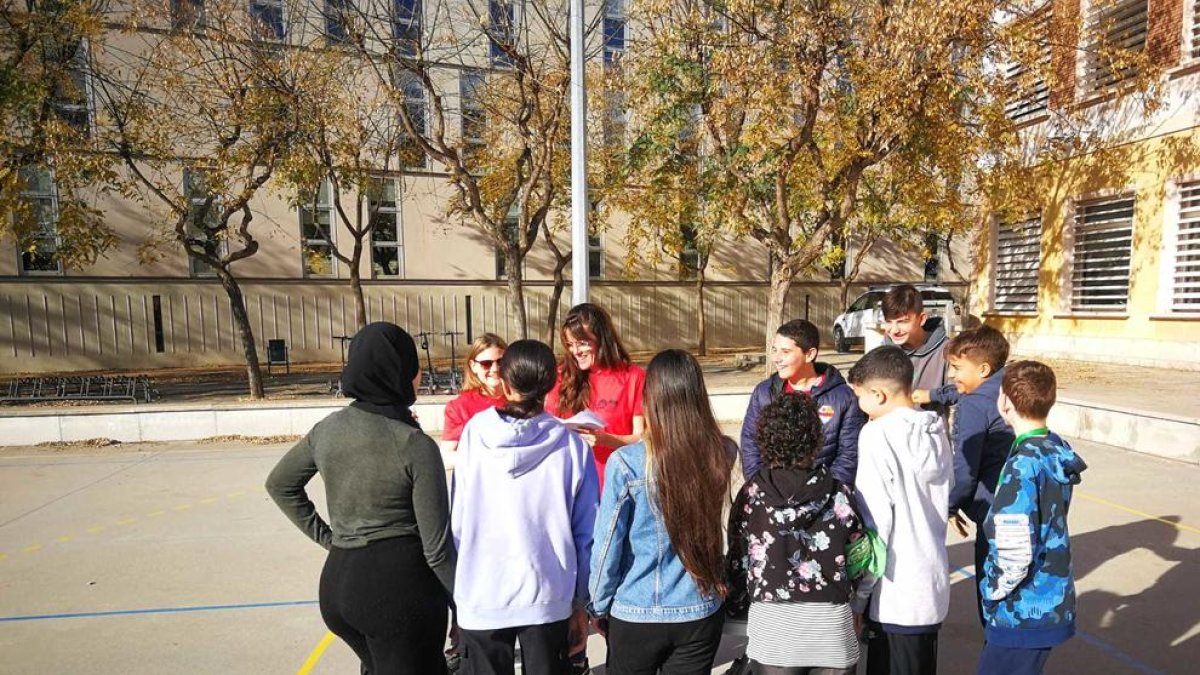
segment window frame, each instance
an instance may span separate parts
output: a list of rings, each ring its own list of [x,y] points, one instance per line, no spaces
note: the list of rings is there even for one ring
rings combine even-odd
[[[47,223],[40,218],[41,210],[30,204],[38,220],[40,234],[31,234],[30,240],[53,240],[53,249],[50,253],[50,258],[54,264],[54,269],[33,269],[27,266],[27,259],[37,254],[37,248],[32,252],[24,250],[19,244],[17,248],[17,265],[20,276],[64,276],[64,266],[57,254],[62,245],[62,238],[58,228],[60,213],[60,197],[53,169],[40,167],[28,167],[20,170],[27,185],[21,192],[21,200],[28,203],[34,200],[48,202],[50,214],[49,228],[40,227]],[[45,181],[48,186],[48,191],[30,189],[30,181],[27,176],[32,172],[36,172],[45,177]]]
[[[325,178],[311,197],[299,206],[299,214],[301,267],[304,278],[323,279],[338,279],[338,260],[334,253],[336,249],[336,224],[334,217],[333,197],[332,193],[333,187],[329,179]],[[308,237],[305,230],[306,215],[310,213],[314,219],[319,212],[326,212],[328,216],[328,238]],[[326,245],[329,249],[328,258],[331,272],[324,274],[312,271],[309,262],[313,257],[308,254],[309,248]],[[322,202],[322,191],[327,195],[327,201]]]
[[[393,84],[403,94],[403,104],[409,112],[409,116],[413,119],[414,125],[419,127],[418,132],[423,135],[428,132],[429,118],[428,98],[423,82],[413,73],[402,70],[396,73],[397,81]],[[424,169],[428,167],[428,159],[424,151],[416,140],[407,136],[402,121],[398,121],[402,135],[397,152],[400,166],[405,169]],[[411,147],[416,161],[407,162],[406,151]],[[419,115],[413,114],[419,111]]]
[[[424,5],[423,0],[391,0],[391,27],[393,43],[392,51],[395,56],[411,58],[416,56],[421,46],[421,41],[424,22],[423,17]]]
[[[170,0],[170,18],[172,30],[179,31],[191,31],[200,32],[206,29],[207,9],[205,0]]]
[[[1164,235],[1163,276],[1161,285],[1164,301],[1160,304],[1165,314],[1175,316],[1200,314],[1200,176],[1192,176],[1173,183],[1167,203],[1169,211],[1168,222],[1164,224]],[[1194,281],[1186,284],[1180,284],[1181,265],[1187,265]],[[1185,288],[1198,295],[1188,303],[1180,304],[1179,295]],[[1182,248],[1185,236],[1189,242],[1187,251]],[[1190,214],[1188,218],[1184,217],[1185,213]]]
[[[488,43],[488,59],[493,68],[512,68],[511,58],[495,37],[505,37],[515,46],[517,41],[517,37],[520,18],[518,13],[516,0],[505,1],[501,0],[488,0],[488,28],[486,32]],[[500,23],[502,11],[508,15],[503,20],[508,24],[503,31],[495,30],[495,24]]]
[[[624,0],[603,0],[603,16],[601,24],[602,56],[603,63],[607,66],[618,64],[628,48],[628,18]],[[619,46],[615,46],[614,37],[619,42]]]
[[[259,22],[260,28],[265,27],[271,30],[254,29],[255,39],[270,41],[283,42],[288,38],[288,20],[286,4],[285,0],[247,0],[247,11],[251,19]],[[278,27],[264,18],[267,10],[278,8]]]
[[[322,8],[323,28],[323,35],[327,44],[331,46],[346,45],[351,44],[353,37],[350,30],[350,18],[348,12],[352,5],[353,0],[323,0]]]
[[[991,296],[989,304],[992,312],[1008,314],[1037,314],[1040,291],[1040,274],[1042,255],[1042,239],[1045,229],[1044,212],[1007,221],[995,217],[991,247]],[[1035,245],[1037,256],[1032,269],[1000,269],[1002,255],[1013,255],[1012,249],[1024,250]],[[1002,275],[1007,289],[1027,288],[1032,280],[1033,296],[1032,307],[1009,300],[1012,293],[1005,293],[1002,301],[1000,292]],[[1032,226],[1036,221],[1036,227],[1031,234],[1023,232],[1026,226]],[[1007,229],[1010,234],[1003,233]],[[1031,272],[1032,278],[1027,278]]]
[[[479,88],[486,87],[486,70],[471,68],[464,68],[459,75],[460,117],[460,137],[464,147],[477,148],[486,144],[487,112],[485,106],[479,101],[478,94]],[[479,135],[468,134],[468,126],[478,126]],[[476,80],[475,84],[469,84],[472,80]]]
[[[1109,40],[1117,30],[1109,29],[1101,39],[1096,33],[1100,23],[1110,17],[1125,11],[1124,6],[1139,3],[1144,3],[1140,48],[1131,52],[1144,54],[1150,47],[1150,0],[1119,0],[1108,6],[1103,1],[1091,0],[1087,3],[1087,11],[1083,24],[1083,34],[1087,37],[1085,53],[1082,62],[1082,76],[1079,80],[1079,88],[1084,96],[1099,94],[1110,91],[1138,75],[1137,71],[1132,65],[1120,74],[1115,74],[1110,64],[1104,64],[1102,60],[1104,56],[1097,47],[1102,40]],[[1106,72],[1103,82],[1097,82],[1097,73]],[[1122,46],[1122,51],[1132,51]]]
[[[1074,200],[1070,214],[1069,231],[1070,268],[1065,276],[1068,290],[1063,297],[1068,313],[1075,314],[1121,315],[1129,312],[1133,257],[1138,205],[1137,195],[1131,190],[1123,190]],[[1081,265],[1081,255],[1082,235],[1116,231],[1124,229],[1124,221],[1113,220],[1109,226],[1091,224],[1085,228],[1081,228],[1081,223],[1089,214],[1089,209],[1097,209],[1092,213],[1101,213],[1106,206],[1109,210],[1124,210],[1116,204],[1129,201],[1127,261],[1124,285],[1124,299],[1121,303],[1099,304],[1082,304],[1079,300],[1079,293],[1084,287],[1080,282],[1080,274],[1085,273]],[[1109,246],[1104,251],[1117,251],[1119,247]]]
[[[404,239],[402,209],[402,185],[397,177],[383,175],[369,177],[367,198],[368,204],[368,217],[372,218],[379,214],[389,214],[394,218],[395,228],[395,240],[380,240],[376,237],[378,230],[372,226],[370,234],[371,274],[374,279],[405,279]],[[397,271],[394,275],[380,273],[376,253],[377,249],[396,249]],[[385,180],[394,187],[394,205],[387,207],[382,205],[375,207],[373,203],[382,191],[376,185],[382,185]]]
[[[185,198],[188,203],[188,219],[186,227],[187,232],[190,238],[194,234],[208,234],[208,229],[202,230],[195,225],[197,214],[192,210],[201,207],[208,197],[209,193],[203,190],[203,181],[196,181],[196,176],[203,177],[206,172],[203,168],[189,167],[184,169],[183,185]],[[185,256],[187,256],[189,276],[193,278],[214,278],[218,276],[216,271],[213,267],[189,254],[185,247]],[[209,208],[210,217],[222,207],[222,202],[219,197],[214,198]],[[220,239],[217,246],[220,256],[228,255],[228,240]]]

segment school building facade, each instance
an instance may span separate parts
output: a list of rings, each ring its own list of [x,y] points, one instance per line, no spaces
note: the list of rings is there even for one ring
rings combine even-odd
[[[1010,112],[1030,125],[1046,124],[1057,107],[1093,108],[1097,119],[1116,120],[1124,137],[1107,155],[1075,157],[1057,166],[1039,212],[989,219],[978,242],[979,273],[974,286],[975,311],[1010,337],[1016,351],[1029,354],[1200,370],[1200,130],[1200,4],[1192,0],[1121,0],[1101,3],[1084,0],[1052,0],[1042,8],[1043,20],[1072,22],[1080,49],[1067,44],[1046,55],[1062,78],[1056,92],[1044,88]],[[1122,78],[1088,55],[1097,30],[1105,30],[1107,39],[1143,53],[1161,71],[1162,105],[1151,114],[1131,114],[1135,102],[1112,95]]]
[[[0,374],[242,364],[243,359],[227,296],[208,268],[187,256],[181,243],[158,248],[150,260],[141,254],[147,241],[163,232],[167,214],[114,193],[99,194],[93,203],[117,236],[117,243],[90,267],[68,267],[56,258],[58,195],[51,175],[30,180],[26,198],[36,204],[42,230],[33,246],[20,247],[12,239],[0,241]],[[501,256],[484,236],[459,217],[446,215],[452,192],[445,171],[425,162],[377,176],[376,225],[360,265],[369,320],[392,320],[413,333],[432,332],[436,355],[446,355],[452,338],[460,354],[468,336],[490,331],[512,339],[518,332],[509,306]],[[344,337],[356,331],[355,310],[346,267],[331,251],[350,253],[351,238],[335,224],[326,238],[312,223],[336,223],[327,183],[308,206],[297,207],[287,192],[269,184],[250,203],[259,252],[231,266],[241,283],[260,356],[270,339],[286,339],[292,363],[339,361]],[[695,279],[680,259],[648,263],[649,252],[625,247],[627,219],[619,214],[597,228],[588,248],[593,300],[610,309],[629,348],[641,351],[696,344],[699,307]],[[708,265],[704,295],[709,348],[756,347],[763,342],[770,261],[765,248],[753,239],[719,242]],[[963,289],[971,246],[962,237],[949,250],[940,250],[929,265],[922,254],[882,242],[863,266],[850,298],[867,285],[896,281],[936,281]],[[788,317],[808,317],[828,333],[841,307],[839,284],[824,270],[794,284],[789,299]],[[525,260],[529,336],[545,337],[554,255],[539,241]],[[286,40],[289,22],[304,21],[299,12],[309,12],[308,24],[321,26],[322,0],[309,3],[249,0],[248,9]],[[470,79],[480,72],[456,65],[438,71],[457,132],[469,141]],[[623,3],[607,1],[591,8],[606,12],[603,59],[625,48]],[[80,95],[66,112],[83,124],[101,124],[83,79]],[[425,15],[418,0],[396,0],[409,29],[419,31]],[[115,30],[108,38],[128,53],[135,37]],[[204,0],[171,4],[196,13]],[[558,316],[562,318],[571,302],[568,284]],[[190,180],[182,163],[176,177],[182,187]],[[560,246],[570,245],[565,226],[558,229]],[[486,66],[489,50],[484,42],[477,57]]]

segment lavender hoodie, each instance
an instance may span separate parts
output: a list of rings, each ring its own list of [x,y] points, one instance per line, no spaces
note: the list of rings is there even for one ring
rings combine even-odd
[[[459,626],[469,630],[485,630],[550,623],[567,619],[575,607],[583,607],[588,601],[587,581],[598,498],[598,478],[589,445],[547,412],[526,420],[508,418],[493,408],[476,414],[465,427],[457,450],[451,528],[458,553],[454,596]]]

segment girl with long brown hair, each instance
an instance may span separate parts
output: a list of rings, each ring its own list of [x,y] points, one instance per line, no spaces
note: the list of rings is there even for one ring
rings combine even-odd
[[[564,420],[586,409],[605,421],[602,429],[579,429],[581,436],[592,446],[602,486],[607,459],[616,448],[636,442],[641,439],[644,426],[642,395],[646,372],[633,364],[617,333],[609,314],[597,304],[585,303],[573,307],[565,318],[560,331],[561,340],[565,351],[559,366],[558,383],[546,398],[546,409]]]
[[[607,672],[614,675],[669,672],[675,675],[710,673],[719,642],[725,615],[721,610],[725,593],[722,510],[726,503],[736,445],[722,434],[712,412],[699,363],[685,350],[667,350],[657,354],[647,367],[644,396],[647,427],[644,440],[616,451],[608,461],[595,533],[590,584],[591,612],[608,638]]]

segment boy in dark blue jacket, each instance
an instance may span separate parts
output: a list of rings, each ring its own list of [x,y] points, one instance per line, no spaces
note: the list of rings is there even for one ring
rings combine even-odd
[[[953,383],[939,389],[914,392],[913,401],[955,405],[951,437],[954,448],[954,482],[950,495],[950,510],[960,531],[966,533],[957,514],[961,512],[977,525],[975,545],[975,572],[978,578],[982,576],[983,560],[987,551],[987,540],[982,527],[992,502],[995,487],[1014,437],[1012,429],[1000,415],[997,406],[1009,349],[1008,341],[998,330],[985,325],[958,334],[947,343],[945,353],[948,363],[948,375]]]
[[[984,524],[988,547],[983,573],[977,581],[983,597],[986,642],[978,666],[978,675],[1040,675],[1052,648],[1068,640],[1075,632],[1075,596],[1067,518],[1073,490],[1087,466],[1062,438],[1047,430],[1046,419],[1056,399],[1056,378],[1049,366],[1033,361],[1019,361],[1005,368],[998,405],[1000,413],[1018,435],[1012,445],[997,485],[994,500]]]
[[[816,361],[819,344],[819,331],[812,322],[796,319],[781,325],[774,339],[771,360],[777,372],[757,385],[752,394],[742,427],[740,452],[744,477],[749,480],[761,466],[760,453],[755,436],[760,411],[783,393],[794,392],[806,393],[815,400],[823,427],[823,442],[815,461],[815,466],[826,466],[836,480],[853,488],[856,473],[858,436],[866,420],[853,391],[834,366]]]

